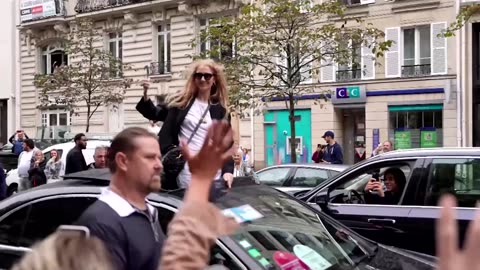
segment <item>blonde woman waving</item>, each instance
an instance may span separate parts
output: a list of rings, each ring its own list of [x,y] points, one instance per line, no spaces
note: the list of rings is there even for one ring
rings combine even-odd
[[[179,147],[181,140],[185,141],[191,151],[195,154],[199,152],[207,136],[207,132],[213,121],[218,120],[227,119],[230,123],[230,117],[228,111],[227,85],[223,69],[220,65],[211,60],[200,60],[193,63],[186,86],[184,90],[167,99],[168,105],[168,114],[161,129],[159,138],[164,165],[164,170],[165,176],[162,182],[162,188],[167,189],[184,188],[188,187],[191,177],[188,164],[182,157]],[[229,166],[225,166],[225,168],[218,171],[215,179],[219,180],[226,181],[230,187],[233,180],[233,169]]]

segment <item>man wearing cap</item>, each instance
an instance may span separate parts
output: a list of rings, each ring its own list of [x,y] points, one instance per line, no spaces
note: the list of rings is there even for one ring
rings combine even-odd
[[[324,153],[323,160],[324,163],[335,164],[343,164],[343,155],[341,146],[334,140],[334,134],[332,131],[328,131],[321,137],[324,138],[327,144],[326,148]]]

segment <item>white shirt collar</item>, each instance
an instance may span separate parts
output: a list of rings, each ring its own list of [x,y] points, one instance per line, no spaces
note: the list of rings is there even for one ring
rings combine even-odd
[[[126,217],[136,212],[135,208],[126,200],[124,198],[117,194],[107,187],[106,188],[102,188],[102,192],[100,198],[99,196],[99,200],[104,202],[108,205],[121,217]],[[149,210],[150,214],[154,215],[155,211],[154,207],[147,203],[148,204],[146,204]]]

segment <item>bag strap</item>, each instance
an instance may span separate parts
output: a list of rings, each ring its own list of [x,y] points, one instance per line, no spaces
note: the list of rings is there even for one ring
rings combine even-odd
[[[203,122],[206,115],[209,110],[210,106],[210,103],[208,103],[208,105],[204,112],[203,113],[203,114],[196,126],[189,138],[187,142],[187,144],[189,144],[198,130],[202,122]]]

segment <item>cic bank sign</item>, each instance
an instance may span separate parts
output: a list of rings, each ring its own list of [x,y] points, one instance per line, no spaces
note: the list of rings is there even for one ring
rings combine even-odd
[[[332,104],[342,104],[361,103],[365,103],[366,101],[366,91],[364,86],[346,86],[344,87],[337,87],[333,88],[332,99]]]

